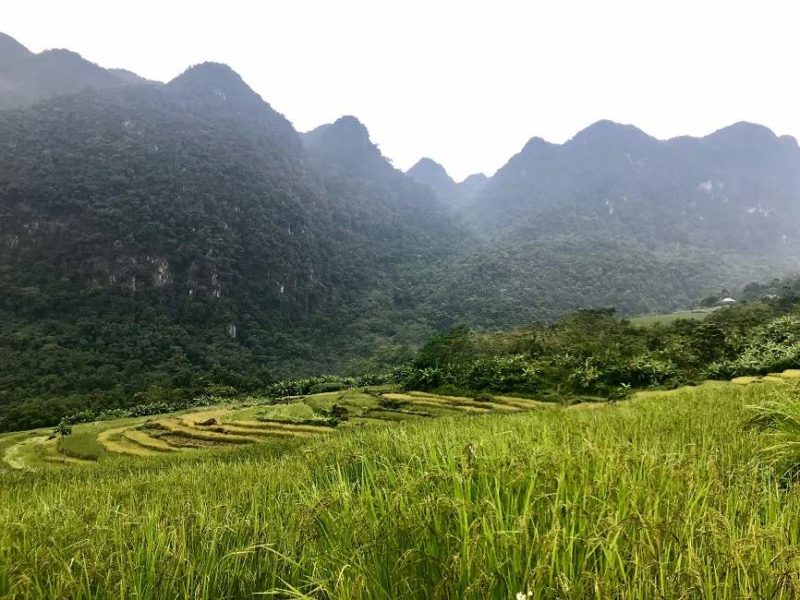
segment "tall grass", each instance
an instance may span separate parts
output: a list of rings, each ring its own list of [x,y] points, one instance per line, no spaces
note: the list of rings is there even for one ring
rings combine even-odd
[[[513,598],[522,590],[534,598],[793,598],[800,594],[800,493],[783,490],[771,467],[762,465],[760,451],[771,442],[760,430],[745,427],[748,405],[760,405],[774,393],[790,394],[791,384],[747,386],[709,385],[586,410],[552,410],[505,416],[458,417],[336,433],[303,445],[278,442],[203,454],[153,457],[146,466],[132,458],[105,465],[29,473],[0,473],[0,596],[12,598],[242,598],[265,592],[285,597],[338,598]]]
[[[775,468],[781,471],[785,485],[792,485],[800,476],[800,396],[793,394],[776,394],[775,397],[759,405],[749,407],[752,414],[748,422],[750,426],[768,433],[768,438],[771,442],[763,451],[764,455],[770,458]]]

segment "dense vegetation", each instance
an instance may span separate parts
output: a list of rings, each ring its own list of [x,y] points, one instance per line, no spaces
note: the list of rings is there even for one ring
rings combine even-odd
[[[707,379],[729,379],[737,376],[766,373],[800,367],[800,315],[796,309],[798,282],[776,284],[782,293],[773,298],[728,307],[706,314],[705,320],[679,319],[666,324],[642,327],[615,316],[614,310],[582,310],[551,325],[531,325],[504,332],[475,331],[463,326],[434,337],[424,345],[411,366],[402,372],[403,384],[410,388],[465,393],[517,393],[569,403],[584,396],[614,399],[624,397],[637,388],[660,388],[699,383]],[[753,294],[759,286],[748,286]]]
[[[567,404],[585,400],[596,401],[621,399],[640,388],[666,388],[699,383],[707,379],[727,379],[800,367],[800,280],[776,280],[768,284],[748,284],[741,296],[750,300],[703,314],[704,319],[677,319],[644,327],[617,316],[612,309],[580,310],[552,324],[536,323],[508,330],[479,330],[461,326],[433,337],[414,355],[382,354],[362,363],[362,373],[355,377],[327,376],[275,380],[268,372],[239,363],[238,370],[226,370],[217,362],[205,373],[195,373],[189,361],[164,344],[164,333],[153,331],[148,338],[138,338],[152,356],[162,347],[167,372],[156,385],[133,379],[104,393],[78,394],[70,386],[78,386],[110,371],[93,372],[76,369],[67,376],[34,382],[43,390],[57,385],[63,396],[7,403],[8,407],[0,417],[0,432],[52,425],[63,419],[70,422],[130,414],[140,405],[161,407],[164,411],[211,403],[217,398],[252,392],[271,398],[389,383],[410,389],[469,395],[514,394]],[[54,355],[54,349],[39,341],[37,347]],[[226,347],[220,346],[217,356],[225,356]],[[125,369],[124,355],[119,361],[120,371]],[[236,358],[235,348],[228,353],[232,361]],[[137,382],[145,389],[135,392]]]
[[[770,469],[771,454],[761,455],[775,440],[746,424],[754,414],[744,407],[796,396],[796,386],[790,382],[748,385],[712,384],[675,392],[649,393],[637,399],[592,409],[549,410],[512,416],[463,417],[338,433],[297,449],[295,442],[191,455],[122,459],[93,467],[73,467],[34,474],[0,472],[0,596],[12,598],[55,597],[224,598],[272,592],[287,598],[513,598],[520,592],[532,598],[642,597],[795,598],[800,590],[795,560],[800,515],[799,494],[785,490],[782,468]]]

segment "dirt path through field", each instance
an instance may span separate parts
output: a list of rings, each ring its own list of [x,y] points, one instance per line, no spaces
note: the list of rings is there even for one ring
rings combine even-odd
[[[33,467],[26,462],[24,452],[28,447],[37,444],[43,444],[48,440],[48,436],[38,436],[29,438],[7,448],[4,454],[4,460],[12,469],[19,470],[33,470]]]

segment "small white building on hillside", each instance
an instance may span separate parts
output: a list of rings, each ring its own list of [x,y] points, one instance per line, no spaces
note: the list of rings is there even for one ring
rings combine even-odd
[[[727,297],[722,299],[719,302],[720,305],[731,305],[736,303],[737,301],[731,297]]]

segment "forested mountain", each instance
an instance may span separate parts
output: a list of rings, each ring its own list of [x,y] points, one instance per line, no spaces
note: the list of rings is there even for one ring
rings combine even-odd
[[[164,87],[133,86],[61,96],[0,114],[0,286],[3,290],[1,351],[3,366],[0,397],[9,400],[40,396],[101,393],[122,399],[151,385],[173,388],[219,383],[246,386],[264,381],[258,372],[276,352],[292,354],[289,345],[276,348],[273,337],[336,310],[330,282],[332,253],[318,241],[326,237],[327,200],[305,174],[300,141],[290,124],[261,100],[228,67],[201,64]]]
[[[419,183],[426,185],[436,194],[439,199],[451,206],[457,206],[461,203],[462,199],[459,192],[458,185],[449,175],[446,171],[443,166],[429,158],[426,157],[421,159],[405,172],[408,176]]]
[[[446,303],[449,290],[459,289],[467,293],[451,310],[465,315],[465,322],[507,326],[529,319],[554,319],[568,309],[596,306],[614,306],[629,315],[691,304],[703,290],[743,284],[748,281],[793,270],[800,253],[800,150],[794,138],[778,137],[762,126],[740,123],[703,138],[678,138],[662,142],[631,126],[601,120],[560,146],[535,137],[501,169],[481,185],[471,200],[456,205],[457,211],[486,242],[448,274],[451,282],[440,290]],[[455,185],[440,166],[425,159],[409,170],[451,206]]]
[[[7,35],[0,33],[0,109],[17,106],[61,94],[81,91],[87,89],[102,89],[118,87],[134,82],[141,83],[146,81],[126,71],[104,69],[84,59],[76,53],[61,49],[48,50],[39,54],[34,54],[18,42]]]
[[[465,203],[469,203],[474,200],[477,196],[483,192],[489,180],[487,176],[481,173],[477,173],[469,176],[459,184],[458,184],[461,197]]]
[[[302,136],[308,162],[312,170],[324,187],[334,212],[334,218],[350,236],[356,235],[365,246],[357,252],[373,263],[373,268],[383,264],[391,269],[403,267],[408,263],[420,261],[426,264],[458,253],[467,245],[469,232],[453,220],[452,216],[429,189],[414,182],[392,166],[370,139],[366,127],[355,118],[350,116],[341,118],[332,124],[322,126]],[[371,275],[380,277],[386,274],[378,272]],[[364,272],[359,269],[359,277],[364,277]]]
[[[615,306],[624,314],[662,310],[692,303],[708,293],[784,271],[800,247],[800,158],[795,141],[743,123],[702,139],[656,140],[634,128],[601,121],[561,146],[534,139],[491,179],[478,174],[457,185],[440,165],[426,158],[405,174],[391,166],[356,117],[345,117],[301,135],[226,65],[201,63],[166,84],[149,82],[130,72],[104,69],[64,50],[34,54],[6,36],[0,36],[0,333],[0,407],[13,407],[16,421],[35,425],[36,414],[62,414],[86,405],[120,405],[197,393],[216,385],[255,389],[275,375],[391,366],[411,356],[414,348],[431,334],[462,322],[479,327],[512,326],[531,320],[550,320],[580,307]]]
[[[166,85],[150,85],[129,76],[131,84],[89,88],[66,94],[42,93],[38,99],[0,112],[0,286],[4,291],[0,308],[0,402],[35,415],[54,402],[62,412],[91,403],[131,403],[136,393],[157,401],[177,390],[192,394],[210,385],[232,385],[240,389],[262,385],[273,374],[337,369],[354,357],[367,356],[383,345],[403,354],[433,329],[418,307],[429,269],[462,251],[469,237],[429,191],[393,168],[369,139],[366,127],[349,117],[301,137],[284,117],[275,112],[226,65],[205,64],[193,67]]]
[[[491,178],[472,177],[459,185],[450,178],[442,166],[429,159],[421,159],[407,174],[430,187],[444,203],[454,204],[453,198],[461,199],[460,213],[488,236],[523,243],[545,238],[586,232],[606,238],[640,242],[652,250],[668,248],[705,248],[720,252],[767,256],[771,262],[780,257],[795,257],[800,251],[800,147],[794,137],[779,137],[763,126],[741,122],[702,138],[682,137],[660,141],[631,126],[600,120],[559,146],[534,137]],[[470,200],[464,203],[464,189],[471,189]]]
[[[703,138],[679,138],[661,142],[632,127],[601,120],[562,145],[553,145],[535,137],[499,171],[465,212],[475,223],[496,234],[525,241],[540,236],[585,230],[620,239],[634,239],[652,248],[701,247],[718,251],[763,254],[795,254],[800,248],[800,149],[793,138],[779,138],[763,127],[742,122]]]
[[[472,251],[476,242],[474,234],[456,219],[430,189],[415,182],[393,167],[369,138],[368,129],[354,117],[346,116],[332,124],[324,125],[302,136],[309,166],[324,189],[333,212],[330,235],[339,278],[336,284],[343,298],[337,322],[343,326],[337,335],[319,340],[319,344],[330,344],[329,353],[336,356],[338,346],[345,343],[353,355],[369,356],[381,347],[392,356],[404,352],[420,341],[423,332],[451,324],[452,316],[444,317],[428,304],[438,285],[438,273],[444,272],[453,261]]]
[[[489,178],[482,174],[473,174],[460,183],[456,183],[449,175],[443,166],[428,157],[421,159],[406,172],[409,177],[422,184],[429,186],[439,199],[447,205],[453,207],[458,208],[474,200],[483,190]]]

